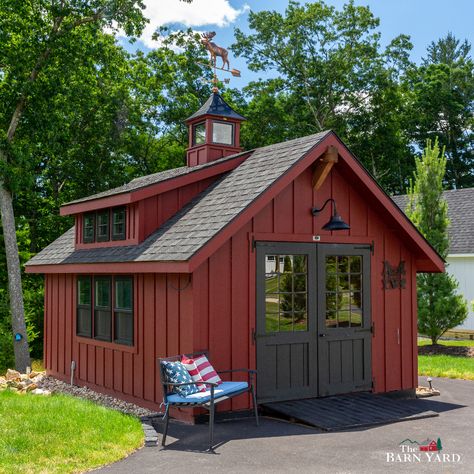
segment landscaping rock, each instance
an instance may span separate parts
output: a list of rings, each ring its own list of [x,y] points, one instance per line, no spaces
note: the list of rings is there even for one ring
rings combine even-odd
[[[25,390],[26,392],[30,392],[38,388],[37,384],[31,383],[30,384],[26,386]]]
[[[157,415],[156,412],[138,406],[132,403],[126,402],[117,398],[96,392],[86,387],[71,386],[70,384],[64,382],[48,376],[44,376],[42,380],[37,385],[42,389],[46,389],[53,393],[62,393],[71,395],[90,400],[103,406],[122,412],[122,413],[138,417]],[[34,391],[30,393],[35,393],[35,389]]]
[[[7,381],[15,380],[19,380],[21,379],[21,375],[20,372],[16,371],[17,370],[8,369],[5,377]]]

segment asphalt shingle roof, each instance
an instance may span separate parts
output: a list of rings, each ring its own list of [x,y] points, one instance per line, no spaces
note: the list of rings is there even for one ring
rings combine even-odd
[[[449,254],[474,254],[474,188],[448,190],[443,193],[448,205],[448,216],[451,222],[449,230],[450,245]],[[392,196],[392,198],[402,211],[404,211],[408,202],[408,195]]]
[[[249,152],[247,151],[229,156],[207,163],[191,167],[185,166],[172,169],[136,178],[129,182],[121,186],[92,195],[81,198],[64,204],[65,206],[68,205],[75,204],[126,193],[160,183],[174,178],[192,173],[202,169],[211,167],[238,157]]]
[[[84,263],[166,261],[186,261],[217,234],[314,147],[331,132],[322,132],[317,134],[256,149],[241,165],[224,175],[173,216],[143,242],[137,245],[78,250],[74,250],[74,227],[68,231],[30,260],[27,265],[38,265]]]

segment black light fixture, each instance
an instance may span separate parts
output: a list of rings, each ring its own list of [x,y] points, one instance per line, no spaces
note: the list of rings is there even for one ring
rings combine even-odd
[[[335,199],[331,198],[328,198],[321,208],[312,208],[311,211],[312,215],[315,216],[319,213],[323,211],[326,206],[329,202],[333,202],[333,213],[330,219],[321,229],[332,231],[342,230],[346,230],[350,229],[350,225],[343,221],[341,217],[337,212]]]

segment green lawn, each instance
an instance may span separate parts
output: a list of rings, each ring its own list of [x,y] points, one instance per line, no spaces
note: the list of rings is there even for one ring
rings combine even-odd
[[[418,355],[418,369],[419,375],[436,377],[455,378],[471,380],[474,380],[474,358],[463,357],[447,355]]]
[[[449,355],[419,355],[418,358],[419,375],[438,377],[466,379],[469,380],[474,380],[474,358],[470,357],[466,357]],[[438,344],[446,346],[474,346],[474,340],[440,340]],[[424,346],[432,344],[430,339],[418,339],[418,346]]]
[[[453,346],[474,346],[474,340],[439,340],[438,342],[440,345]],[[430,345],[432,340],[423,338],[423,339],[419,338],[418,340],[418,344],[419,346]]]
[[[3,390],[0,394],[0,473],[58,473],[81,472],[119,460],[142,445],[143,433],[139,420],[105,408],[88,401],[64,395],[43,396],[27,394],[23,395]]]

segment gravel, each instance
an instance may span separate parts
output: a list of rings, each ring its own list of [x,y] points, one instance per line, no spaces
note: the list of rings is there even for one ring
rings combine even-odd
[[[157,413],[147,409],[111,396],[96,392],[86,387],[80,387],[66,383],[49,376],[45,376],[38,384],[38,387],[51,391],[53,393],[61,393],[71,395],[92,401],[108,408],[116,410],[126,414],[142,418],[144,417],[149,418],[157,417]]]

